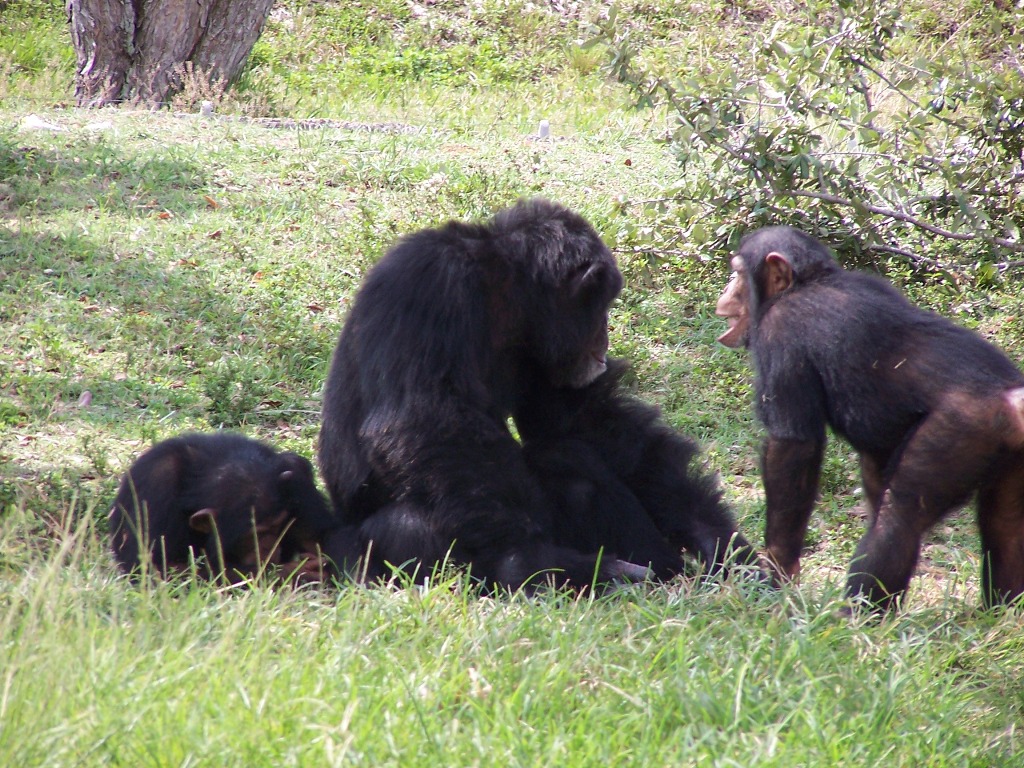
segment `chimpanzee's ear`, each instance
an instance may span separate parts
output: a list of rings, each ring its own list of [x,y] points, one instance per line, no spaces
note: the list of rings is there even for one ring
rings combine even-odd
[[[793,271],[788,257],[781,253],[773,251],[765,257],[764,274],[764,298],[768,299],[786,290],[793,284]]]
[[[277,456],[276,465],[278,484],[281,489],[293,485],[300,485],[304,479],[309,479],[312,483],[313,471],[312,466],[308,460],[294,452],[284,452]]]
[[[208,535],[216,528],[216,511],[211,508],[204,508],[192,514],[189,519],[189,527],[193,530]]]
[[[570,294],[574,296],[580,296],[593,291],[605,285],[609,279],[607,265],[600,262],[580,266],[570,278],[569,285]]]

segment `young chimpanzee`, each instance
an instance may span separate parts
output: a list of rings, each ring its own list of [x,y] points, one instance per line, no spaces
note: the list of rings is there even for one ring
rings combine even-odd
[[[513,588],[549,580],[575,587],[647,577],[649,563],[676,565],[665,549],[676,542],[693,542],[716,563],[721,562],[736,531],[714,492],[677,502],[672,530],[658,531],[649,517],[663,514],[630,501],[622,509],[615,540],[601,541],[586,530],[586,514],[609,518],[610,501],[559,503],[556,462],[570,457],[556,449],[550,466],[538,455],[529,461],[505,422],[510,415],[526,426],[544,391],[584,389],[607,370],[608,309],[623,283],[612,254],[589,224],[576,213],[546,200],[523,201],[482,224],[454,222],[405,237],[371,270],[357,295],[338,342],[325,389],[319,459],[334,506],[347,529],[357,530],[357,549],[370,548],[360,567],[371,574],[413,559],[428,569],[447,555],[489,584]],[[593,485],[622,491],[626,476],[603,478],[600,473],[621,463],[628,474],[638,466],[634,449],[609,436],[590,441],[600,428],[582,419],[587,428],[557,434],[589,443],[601,462],[574,462],[570,482],[598,473]],[[607,432],[647,434],[651,420],[646,412],[631,417],[624,409],[610,420]],[[665,471],[664,485],[682,489],[675,479],[685,469],[652,463],[652,489]],[[354,548],[346,532],[339,555],[324,547],[337,560],[348,561]],[[560,513],[581,517],[557,531],[554,522]],[[606,547],[622,541],[636,562]],[[706,527],[718,531],[714,543],[705,537]],[[702,493],[699,482],[682,493]]]
[[[337,525],[325,499],[316,488],[311,463],[295,453],[279,452],[257,441],[232,433],[199,434],[194,432],[157,443],[138,458],[124,476],[110,515],[112,549],[121,569],[129,573],[143,569],[143,559],[163,577],[189,571],[194,561],[201,577],[236,581],[257,575],[269,566],[279,566],[286,576],[305,580],[318,578],[320,566],[316,552],[319,535]]]
[[[986,605],[1010,601],[1024,593],[1024,375],[1000,350],[969,330],[909,303],[897,290],[879,278],[843,270],[819,241],[789,227],[770,227],[747,235],[731,263],[735,274],[718,302],[717,314],[728,319],[729,328],[718,340],[729,347],[749,346],[756,370],[756,411],[769,432],[762,458],[767,511],[766,548],[780,578],[796,577],[806,527],[815,501],[827,424],[858,451],[871,521],[851,564],[847,590],[851,597],[861,596],[880,609],[899,604],[914,572],[924,532],[948,512],[968,502],[976,492],[983,554],[982,586]]]
[[[551,526],[555,541],[589,551],[603,548],[628,561],[647,564],[656,579],[667,579],[684,571],[683,551],[694,555],[711,573],[728,563],[756,565],[757,555],[737,529],[722,500],[716,477],[702,468],[696,443],[665,425],[657,408],[629,394],[620,381],[629,369],[625,361],[609,359],[607,372],[585,388],[552,387],[542,380],[535,381],[513,415],[522,439],[526,462],[557,506]]]

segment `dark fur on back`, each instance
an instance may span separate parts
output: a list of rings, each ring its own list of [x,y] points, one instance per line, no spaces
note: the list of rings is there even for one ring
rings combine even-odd
[[[759,230],[744,240],[739,251],[751,275],[758,275],[766,253],[772,249],[794,254],[794,287],[762,305],[753,319],[749,346],[758,371],[755,400],[760,417],[777,435],[800,439],[823,436],[826,422],[848,439],[856,449],[892,454],[914,423],[935,407],[951,386],[980,395],[998,388],[1024,385],[1024,376],[1000,350],[982,341],[978,335],[934,313],[914,306],[887,281],[872,275],[843,270],[824,246],[801,232],[781,226]],[[810,323],[814,332],[792,332]],[[786,237],[792,237],[793,246],[786,248]]]
[[[123,478],[110,514],[112,552],[124,572],[139,571],[146,559],[162,575],[188,567],[196,560],[209,576],[241,565],[239,559],[253,548],[254,525],[285,513],[290,529],[283,543],[282,556],[286,559],[337,523],[314,483],[311,463],[297,454],[277,451],[262,443],[237,434],[224,432],[209,434],[192,433],[164,440],[143,453],[132,465]],[[207,535],[188,526],[192,514],[208,509],[215,511],[216,531]]]
[[[368,437],[405,421],[423,430],[444,429],[445,422],[460,420],[462,412],[503,425],[515,402],[524,367],[538,361],[550,367],[572,365],[564,350],[577,351],[583,332],[571,323],[554,324],[559,317],[558,290],[575,275],[597,264],[605,269],[607,278],[594,302],[607,305],[621,288],[621,278],[610,253],[586,222],[574,212],[546,201],[533,199],[499,214],[488,224],[451,223],[404,237],[369,273],[360,290],[339,339],[325,391],[319,453],[321,467],[336,509],[346,518],[358,520],[394,499],[393,488],[385,488],[371,469]]]
[[[601,392],[616,390],[616,381],[585,387],[605,370],[608,307],[622,287],[622,278],[607,247],[582,216],[545,200],[523,201],[484,224],[451,223],[402,238],[367,275],[341,332],[326,386],[319,451],[320,464],[337,513],[356,533],[355,548],[344,535],[334,557],[350,570],[353,551],[372,552],[355,567],[374,577],[411,558],[429,568],[447,553],[488,582],[516,588],[552,571],[556,581],[575,586],[646,575],[657,554],[659,575],[678,571],[678,541],[688,539],[702,555],[710,545],[700,526],[731,528],[714,489],[687,469],[694,450],[687,441],[671,439],[648,410]],[[533,422],[533,407],[562,420],[561,405],[544,404],[543,394],[583,387],[595,419],[607,415],[607,425],[565,415],[572,425],[557,437],[587,444],[567,483],[579,481],[598,492],[580,496],[557,480],[565,456],[557,448],[549,461],[522,447],[510,433],[506,421],[512,413],[520,429]],[[587,518],[608,518],[616,497],[631,506],[599,542],[586,531]],[[597,553],[613,540],[638,556],[638,565]],[[663,532],[656,531],[648,515],[669,521]],[[641,448],[625,439],[641,434]]]

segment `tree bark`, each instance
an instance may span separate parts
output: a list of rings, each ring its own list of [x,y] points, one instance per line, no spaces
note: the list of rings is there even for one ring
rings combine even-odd
[[[180,81],[180,73],[174,70],[189,60],[191,53],[202,35],[211,0],[144,0],[138,3],[139,10],[134,39],[136,52],[129,75],[130,94],[129,99],[133,102],[157,106],[164,101]]]
[[[112,103],[127,102],[159,107],[183,88],[185,76],[202,79],[208,90],[222,90],[236,78],[264,26],[274,0],[68,0],[72,38],[78,61],[75,97],[79,106],[94,107]]]
[[[227,84],[233,81],[241,70],[253,46],[262,32],[275,0],[255,0],[236,2],[221,0],[213,5],[208,16],[206,30],[198,42],[191,57],[196,69],[209,74],[212,82],[223,82]]]
[[[132,43],[135,21],[134,9],[130,0],[68,0],[72,41],[77,58],[75,98],[78,106],[97,107],[121,100],[131,62]]]

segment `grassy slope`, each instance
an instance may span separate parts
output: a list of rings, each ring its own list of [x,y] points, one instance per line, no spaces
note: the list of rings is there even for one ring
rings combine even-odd
[[[962,515],[931,537],[909,612],[875,627],[835,618],[833,602],[858,531],[855,465],[841,447],[831,448],[804,584],[780,594],[760,594],[746,586],[678,584],[591,601],[470,600],[457,582],[420,592],[350,591],[337,595],[139,591],[114,578],[103,550],[103,517],[118,475],[145,444],[185,429],[231,426],[311,455],[318,426],[319,391],[345,306],[365,270],[398,234],[452,217],[480,217],[524,194],[547,194],[583,211],[613,244],[644,223],[615,201],[656,196],[675,170],[656,142],[659,116],[631,110],[595,68],[599,56],[572,47],[592,4],[574,5],[564,17],[495,2],[416,19],[406,3],[314,7],[276,14],[239,95],[221,106],[223,119],[51,109],[66,97],[71,72],[57,27],[9,14],[0,48],[9,75],[0,92],[0,505],[0,764],[403,764],[429,755],[453,764],[584,765],[603,763],[723,765],[1012,765],[1024,696],[1017,614],[978,616],[973,529]],[[677,425],[700,438],[751,534],[761,526],[747,361],[712,342],[720,329],[711,312],[725,254],[706,254],[708,260],[622,258],[629,284],[613,316],[613,347],[636,362],[639,388]],[[965,296],[910,282],[915,297],[978,327],[1019,353],[1012,317],[1021,309],[1011,287]],[[632,13],[645,34],[695,48],[701,32],[738,23],[715,5],[653,9],[637,4]],[[242,114],[271,113],[417,125],[415,134],[273,128],[237,119]],[[541,143],[527,137],[541,117],[551,120],[557,141]],[[61,126],[59,133],[23,128],[27,111]]]

